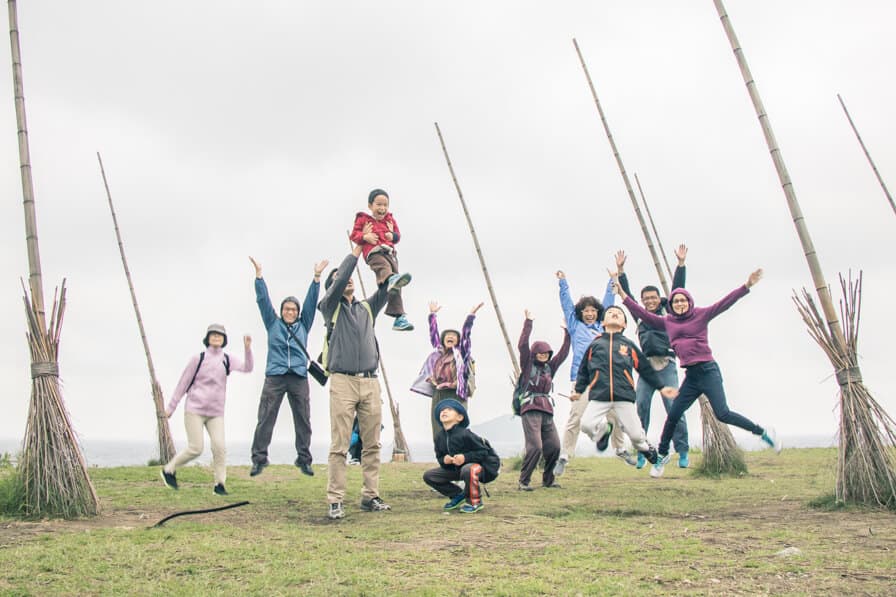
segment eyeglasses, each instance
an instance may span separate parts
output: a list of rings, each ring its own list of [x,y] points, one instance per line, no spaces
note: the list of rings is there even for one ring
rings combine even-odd
[[[297,312],[299,310],[295,307],[288,307],[284,306],[281,311]]]
[[[673,298],[671,302],[674,304],[679,303],[688,303],[688,299],[681,297],[675,297],[677,298]]]

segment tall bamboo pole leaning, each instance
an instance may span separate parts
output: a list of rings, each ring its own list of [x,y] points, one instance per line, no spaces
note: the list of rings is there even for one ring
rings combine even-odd
[[[844,299],[840,305],[848,327],[845,335],[813,243],[779,147],[753,77],[722,0],[713,0],[721,22],[734,54],[752,102],[782,187],[791,216],[803,249],[821,308],[819,312],[811,295],[804,289],[801,297],[795,294],[794,299],[811,335],[825,351],[834,368],[840,391],[840,434],[836,494],[837,500],[896,508],[896,457],[892,449],[896,438],[893,421],[875,401],[863,383],[857,355],[858,315],[860,311],[861,277],[855,285],[851,277],[848,283],[840,276]]]
[[[463,210],[473,241],[490,296],[506,345],[514,371],[514,381],[520,376],[520,367],[504,322],[490,277],[472,220],[456,176],[439,126],[436,121],[435,126],[443,153]]]
[[[397,462],[410,461],[411,457],[410,450],[401,426],[399,411],[399,407],[392,396],[391,390],[382,355],[379,355],[379,368],[382,375],[388,399],[393,422],[393,431],[394,435],[392,461]],[[367,300],[367,294],[359,268],[355,270],[362,293],[363,298]],[[351,239],[349,240],[350,250],[352,247]],[[350,232],[346,233],[350,236]]]
[[[895,214],[896,212],[896,204],[880,174],[855,125],[849,113],[841,96],[837,93],[837,97],[849,123],[868,161]]]
[[[641,200],[643,204],[648,217],[653,234],[659,248],[663,263],[670,278],[670,280],[674,277],[666,254],[660,238],[657,231],[655,223],[644,193],[637,173],[634,173],[634,176]]]
[[[8,0],[8,10],[17,131],[29,269],[29,293],[23,286],[27,328],[26,334],[31,358],[32,389],[22,453],[15,479],[21,490],[21,510],[25,515],[34,517],[51,516],[73,517],[97,514],[98,498],[89,477],[86,464],[64,403],[59,382],[58,350],[65,307],[65,280],[53,304],[49,326],[46,322],[33,188],[23,86],[22,66],[16,1]]]
[[[705,395],[700,395],[699,402],[702,416],[704,447],[704,464],[712,465],[703,469],[714,474],[740,474],[746,471],[746,465],[743,456],[727,426],[720,423],[715,416]],[[615,158],[651,256],[664,293],[668,296],[670,289],[652,239],[632,188],[625,168],[608,125],[607,120],[597,95],[596,90],[575,37],[573,43],[613,153]]]
[[[128,286],[149,371],[152,395],[156,413],[159,456],[161,463],[168,463],[175,455],[175,451],[168,418],[165,411],[162,392],[157,379],[135,291],[125,253],[115,210],[113,204],[110,190],[100,153],[96,153],[112,218],[120,255]]]

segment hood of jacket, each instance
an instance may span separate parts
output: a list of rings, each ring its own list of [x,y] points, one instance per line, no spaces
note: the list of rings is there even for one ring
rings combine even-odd
[[[694,300],[690,293],[685,288],[677,288],[672,290],[668,298],[668,311],[671,316],[677,320],[682,321],[686,320],[694,316],[695,310]],[[674,310],[672,304],[674,297],[679,294],[682,295],[687,299],[689,307],[688,311],[683,314],[677,314]]]
[[[548,353],[549,357],[548,358],[549,362],[553,355],[553,351],[550,345],[545,341],[539,341],[532,342],[530,349],[534,363],[534,358],[536,354],[544,353]]]

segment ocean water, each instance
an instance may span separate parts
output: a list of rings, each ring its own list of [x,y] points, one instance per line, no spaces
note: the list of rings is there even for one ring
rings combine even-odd
[[[81,444],[88,466],[106,467],[147,465],[148,461],[158,457],[156,442],[146,442],[111,440],[88,440]],[[825,435],[803,435],[805,436],[781,437],[786,448],[832,447],[836,445],[836,438]],[[228,442],[227,463],[232,466],[251,465],[250,442]],[[296,456],[292,443],[276,442],[269,447],[269,459],[274,464],[292,464]],[[412,442],[410,446],[411,460],[415,462],[435,462],[432,442]],[[491,444],[502,458],[513,457],[521,454],[523,447],[521,436],[518,441],[495,441]],[[14,460],[21,449],[21,441],[13,439],[0,439],[0,454],[9,454]],[[313,443],[311,447],[313,462],[317,464],[326,463],[329,445],[324,443]],[[576,456],[597,456],[593,446],[582,435],[576,450]],[[211,461],[210,449],[206,441],[205,451],[195,462],[208,465]],[[381,452],[382,460],[387,461],[391,459],[392,445],[384,443]],[[742,441],[741,446],[747,450],[762,449],[762,445],[754,441]],[[608,451],[600,457],[612,457],[612,451]],[[183,449],[183,445],[175,445],[176,449]]]

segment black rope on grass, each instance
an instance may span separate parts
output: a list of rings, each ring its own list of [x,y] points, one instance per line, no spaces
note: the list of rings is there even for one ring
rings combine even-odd
[[[184,511],[175,513],[164,518],[150,528],[157,528],[163,526],[164,523],[174,518],[186,515],[193,515],[198,514],[211,513],[239,507],[250,504],[247,500],[223,506],[213,508],[198,510]]]

